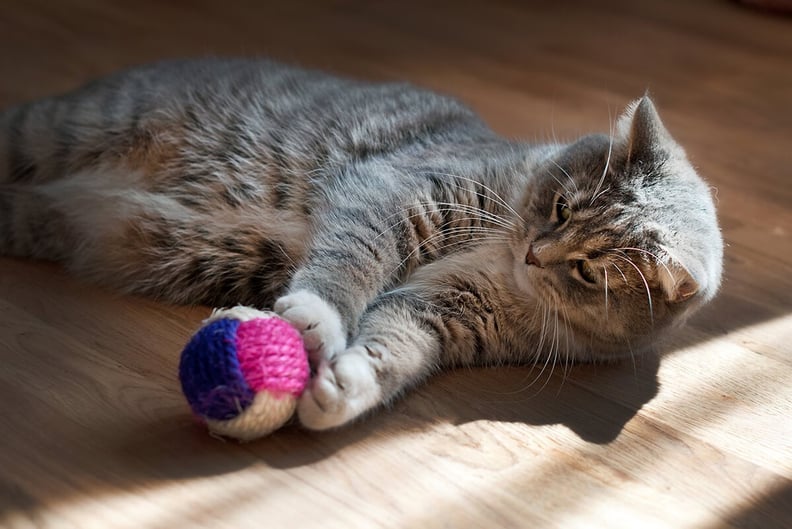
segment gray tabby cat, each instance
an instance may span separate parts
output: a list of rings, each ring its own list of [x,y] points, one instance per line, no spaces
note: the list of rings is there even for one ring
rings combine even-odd
[[[125,72],[92,83],[72,93],[8,109],[0,117],[0,254],[58,260],[76,274],[111,287],[176,303],[246,304],[273,309],[301,330],[316,373],[297,410],[306,427],[319,430],[345,424],[443,368],[500,363],[608,361],[648,347],[660,331],[681,322],[716,293],[721,276],[722,242],[710,193],[661,122],[647,96],[628,106],[612,135],[590,135],[570,144],[526,145],[497,137],[472,111],[452,99],[403,84],[366,84],[256,60],[208,60],[162,63]]]

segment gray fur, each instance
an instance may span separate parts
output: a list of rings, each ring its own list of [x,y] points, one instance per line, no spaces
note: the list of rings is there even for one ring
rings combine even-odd
[[[627,108],[612,137],[592,135],[570,144],[526,145],[498,137],[469,109],[450,98],[402,84],[366,84],[263,61],[209,60],[162,63],[120,73],[66,95],[16,107],[0,115],[0,252],[60,260],[75,273],[113,287],[174,302],[225,305],[243,303],[276,310],[302,330],[318,372],[298,411],[306,427],[325,428],[339,425],[390,399],[436,370],[458,365],[612,359],[647,347],[662,329],[678,324],[716,294],[721,275],[722,243],[710,192],[662,124],[651,101],[645,97]],[[568,222],[559,220],[559,195],[572,208]]]

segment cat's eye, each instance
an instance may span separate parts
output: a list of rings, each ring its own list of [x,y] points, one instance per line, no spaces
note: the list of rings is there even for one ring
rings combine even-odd
[[[566,200],[562,197],[558,196],[555,202],[555,211],[558,224],[563,224],[568,221],[572,214],[572,212]]]
[[[593,267],[591,265],[587,260],[576,260],[576,267],[577,271],[583,280],[589,283],[596,283],[596,278]]]

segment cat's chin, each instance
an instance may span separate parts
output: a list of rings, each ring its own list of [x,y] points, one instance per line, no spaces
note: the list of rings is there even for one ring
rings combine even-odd
[[[525,297],[530,299],[535,300],[540,298],[540,294],[537,290],[534,283],[526,272],[526,268],[524,264],[518,261],[514,265],[514,272],[513,274],[517,289],[521,297]]]

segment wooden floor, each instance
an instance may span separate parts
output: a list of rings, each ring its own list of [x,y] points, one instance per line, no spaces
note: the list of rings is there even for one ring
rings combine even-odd
[[[210,309],[174,307],[117,295],[71,280],[55,265],[0,258],[0,528],[345,527],[773,528],[792,527],[792,19],[746,9],[734,2],[713,0],[499,1],[374,1],[186,2],[175,0],[25,0],[0,6],[0,106],[59,91],[120,67],[165,57],[217,54],[261,54],[370,79],[406,79],[454,94],[471,104],[501,132],[534,141],[606,130],[622,105],[650,89],[667,124],[716,190],[727,244],[725,285],[718,300],[661,348],[662,356],[614,367],[586,366],[550,376],[535,369],[482,369],[443,375],[365,422],[335,432],[315,434],[292,427],[254,444],[224,443],[208,436],[191,421],[175,375],[180,347]]]

